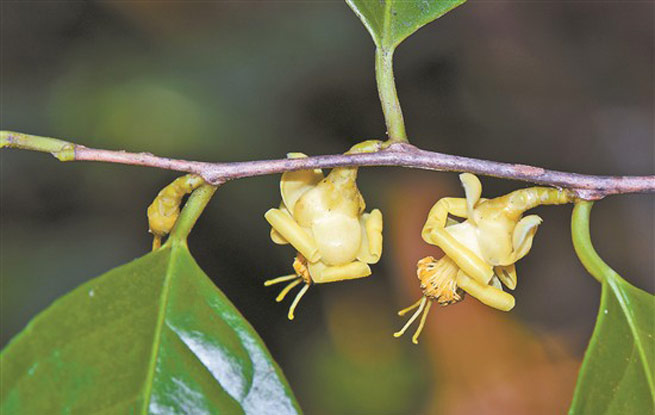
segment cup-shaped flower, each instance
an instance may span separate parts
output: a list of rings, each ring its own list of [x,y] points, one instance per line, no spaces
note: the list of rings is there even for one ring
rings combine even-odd
[[[444,198],[439,200],[430,211],[421,235],[425,241],[440,248],[445,254],[439,261],[431,257],[422,258],[417,264],[417,273],[424,296],[416,303],[398,313],[402,315],[417,308],[407,323],[395,336],[400,337],[422,312],[421,321],[412,341],[416,343],[433,300],[444,306],[461,301],[466,292],[485,304],[503,311],[510,311],[515,305],[514,297],[503,290],[502,285],[512,290],[518,285],[515,263],[530,251],[535,234],[543,219],[536,215],[523,216],[523,212],[540,205],[563,204],[573,201],[572,195],[564,190],[542,187],[534,187],[518,190],[503,196],[492,199],[481,199],[482,186],[477,177],[469,173],[459,175],[467,198]],[[450,217],[466,218],[461,222]]]
[[[312,283],[324,283],[365,277],[371,274],[370,264],[376,263],[380,258],[382,251],[382,214],[377,208],[365,214],[365,203],[356,183],[357,167],[341,167],[332,169],[326,177],[321,170],[303,170],[283,173],[280,185],[282,203],[278,209],[269,209],[264,216],[271,226],[271,239],[278,244],[291,244],[297,252],[293,263],[294,273],[266,281],[266,286],[287,281],[291,281],[281,292],[276,301],[282,301],[288,292],[297,285],[304,283],[289,309],[288,318],[293,320],[295,308]],[[345,154],[378,151],[382,145],[381,141],[371,140],[356,145]],[[288,153],[289,158],[307,157],[301,153]]]

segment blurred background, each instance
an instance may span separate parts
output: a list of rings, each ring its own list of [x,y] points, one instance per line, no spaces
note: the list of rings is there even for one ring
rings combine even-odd
[[[284,157],[289,150],[318,154],[342,152],[363,139],[384,137],[385,129],[374,81],[372,40],[343,1],[154,2],[134,1],[81,2],[2,1],[2,88],[0,110],[1,128],[62,138],[91,146],[210,161],[230,161]],[[484,307],[471,298],[453,307],[433,309],[419,345],[390,336],[406,321],[394,313],[420,297],[414,266],[420,257],[441,254],[420,239],[419,232],[429,208],[441,197],[463,195],[456,175],[391,168],[362,168],[359,183],[369,208],[381,207],[385,216],[385,254],[369,279],[313,287],[301,303],[294,322],[286,320],[287,303],[273,302],[278,290],[263,288],[263,280],[289,272],[294,252],[271,243],[262,213],[279,203],[279,176],[244,179],[221,187],[192,234],[189,245],[200,265],[257,329],[284,370],[304,410],[310,415],[491,414],[562,414],[569,405],[579,364],[594,324],[600,288],[575,259],[569,233],[570,206],[537,208],[544,220],[530,255],[518,263],[517,307],[509,314]],[[466,4],[408,38],[396,53],[396,78],[409,136],[417,146],[449,153],[592,174],[653,174],[654,157],[654,2],[559,2],[479,1]],[[4,149],[1,153],[0,301],[2,346],[56,298],[89,279],[146,253],[150,246],[145,209],[160,189],[177,174],[145,168],[93,163],[61,163],[43,154]],[[651,194],[610,197],[593,209],[593,239],[602,257],[630,282],[653,293],[654,198]],[[485,196],[499,195],[526,184],[482,178]]]

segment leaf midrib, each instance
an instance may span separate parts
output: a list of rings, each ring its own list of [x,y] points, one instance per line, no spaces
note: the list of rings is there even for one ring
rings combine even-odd
[[[391,22],[391,5],[394,0],[385,0],[385,9],[383,15],[384,18],[382,32],[381,44],[380,48],[385,51],[393,49],[393,46],[387,44],[388,39],[390,34]]]
[[[160,295],[158,316],[155,328],[155,334],[153,340],[153,346],[151,350],[151,358],[148,367],[146,382],[144,392],[144,404],[141,411],[142,415],[147,415],[151,399],[157,360],[159,354],[161,339],[169,297],[170,285],[170,280],[172,277],[172,263],[178,252],[177,244],[173,243],[170,248],[170,252],[165,277],[163,282],[164,286]]]

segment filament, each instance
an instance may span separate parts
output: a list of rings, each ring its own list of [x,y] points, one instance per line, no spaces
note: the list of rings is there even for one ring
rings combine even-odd
[[[293,274],[289,275],[283,276],[268,280],[264,282],[264,286],[269,286],[282,282],[288,281],[297,278],[297,274]]]
[[[422,331],[424,327],[428,313],[432,304],[432,302],[428,302],[426,307],[425,307],[418,327],[413,337],[412,336],[412,341],[414,344],[418,344],[418,338]]]
[[[302,282],[303,281],[299,278],[294,281],[293,281],[284,288],[279,294],[276,298],[276,302],[281,302],[285,297],[289,291]]]
[[[294,317],[294,312],[300,300],[305,294],[309,288],[310,286],[309,284],[305,284],[305,285],[298,293],[292,303],[289,310],[288,315],[288,319],[293,321]]]
[[[420,305],[416,311],[406,323],[401,330],[395,333],[394,332],[394,337],[399,337],[403,335],[409,326],[413,323],[423,310],[427,301],[427,297],[423,297],[420,301]]]
[[[419,306],[423,298],[421,298],[415,303],[397,312],[399,316],[404,316],[405,314]]]

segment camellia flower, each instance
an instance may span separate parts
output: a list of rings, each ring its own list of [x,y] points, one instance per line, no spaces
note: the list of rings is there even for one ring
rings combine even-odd
[[[334,168],[325,178],[321,170],[307,170],[287,172],[282,175],[280,186],[282,201],[279,209],[269,209],[264,216],[272,227],[270,235],[274,243],[281,244],[291,244],[297,251],[293,264],[295,273],[266,281],[265,286],[291,281],[279,294],[275,301],[281,302],[289,291],[299,284],[304,283],[289,309],[288,318],[293,320],[295,308],[312,283],[324,283],[365,277],[371,274],[369,265],[379,261],[382,251],[382,215],[378,208],[364,214],[365,203],[356,183],[357,167]],[[353,146],[346,154],[378,151],[382,145],[381,141],[371,140]],[[301,153],[289,153],[288,158],[307,157]]]
[[[503,284],[512,291],[518,284],[515,263],[530,251],[537,228],[543,219],[536,215],[522,216],[525,211],[540,205],[565,204],[574,200],[569,192],[553,188],[537,187],[522,189],[494,199],[481,199],[481,183],[477,177],[469,173],[459,175],[467,198],[443,198],[434,205],[422,230],[422,237],[425,241],[442,249],[445,254],[441,259],[437,260],[430,256],[420,260],[417,265],[417,274],[424,295],[417,303],[399,312],[401,316],[412,310],[417,309],[402,329],[394,334],[395,338],[401,336],[418,316],[422,313],[419,326],[412,340],[416,343],[425,323],[431,305],[434,300],[443,306],[462,301],[466,292],[487,305],[503,311],[510,311],[515,305],[515,298],[501,288]],[[467,219],[459,223],[449,215]]]

